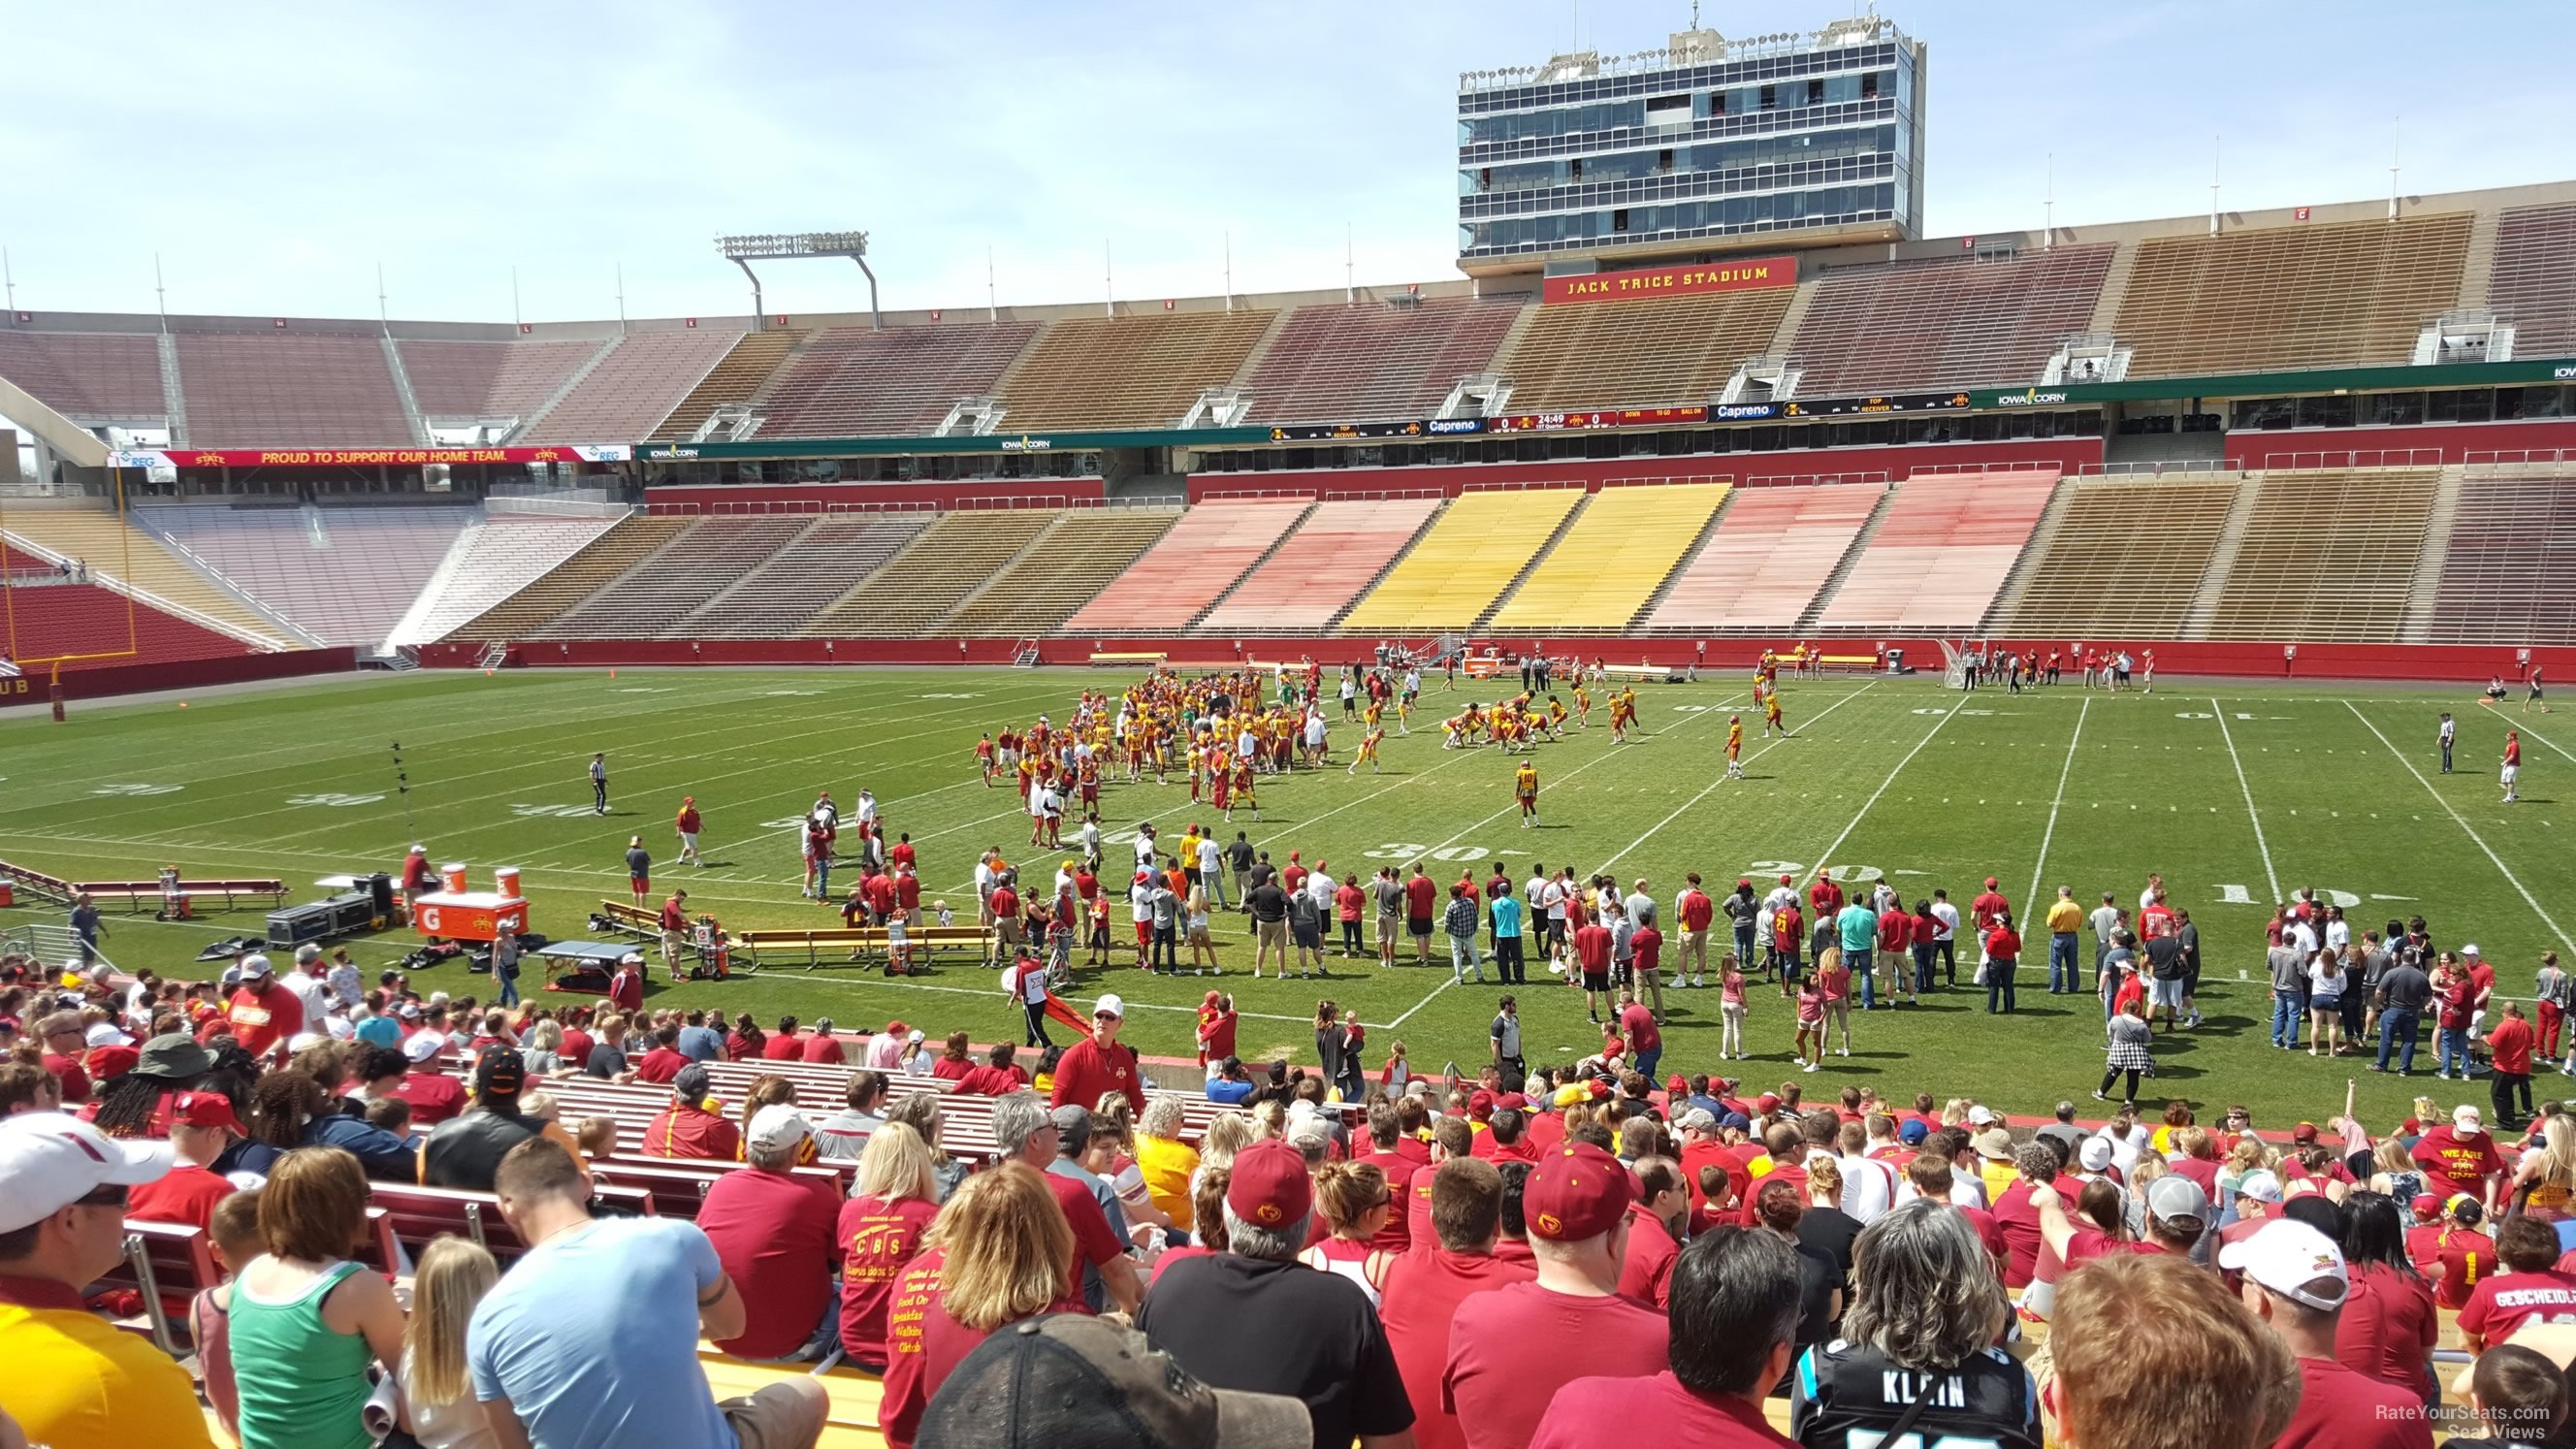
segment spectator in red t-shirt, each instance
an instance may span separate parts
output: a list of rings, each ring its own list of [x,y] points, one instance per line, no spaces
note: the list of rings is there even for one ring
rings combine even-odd
[[[181,1094],[174,1102],[168,1135],[177,1160],[171,1171],[155,1181],[131,1189],[125,1215],[130,1220],[181,1224],[210,1232],[215,1206],[237,1189],[229,1179],[211,1170],[213,1164],[243,1131],[228,1099],[218,1092],[203,1091]]]
[[[812,1034],[802,1042],[799,1059],[805,1062],[840,1066],[846,1063],[842,1044],[834,1033],[833,1023],[829,1017],[817,1018]]]
[[[2337,1323],[2349,1294],[2349,1277],[2342,1254],[2333,1241],[2307,1223],[2286,1220],[2270,1223],[2248,1239],[2222,1247],[2217,1256],[2220,1267],[2241,1274],[2241,1299],[2296,1355],[2300,1389],[2297,1405],[2285,1429],[2270,1442],[2283,1449],[2432,1449],[2430,1422],[2417,1395],[2340,1363],[2335,1356]]]
[[[274,981],[272,965],[264,955],[254,954],[243,959],[241,983],[228,1002],[225,1017],[238,1043],[255,1058],[275,1053],[282,1056],[288,1043],[305,1028],[302,1000],[294,992]]]
[[[1115,994],[1104,994],[1094,1002],[1092,1035],[1065,1052],[1054,1073],[1051,1106],[1074,1104],[1090,1108],[1107,1092],[1123,1093],[1138,1114],[1145,1107],[1145,1095],[1135,1052],[1116,1040],[1123,1025],[1123,1000]]]
[[[1636,1159],[1629,1167],[1638,1184],[1638,1200],[1629,1207],[1630,1220],[1618,1289],[1622,1295],[1661,1310],[1669,1306],[1671,1277],[1681,1250],[1679,1241],[1690,1207],[1690,1195],[1677,1160],[1651,1155]]]
[[[42,1019],[33,1033],[41,1043],[43,1068],[55,1078],[61,1102],[75,1105],[86,1102],[91,1094],[91,1082],[80,1061],[84,1040],[80,1014],[73,1011],[58,1011]]]
[[[667,1024],[656,1029],[651,1036],[652,1046],[637,1063],[635,1070],[637,1080],[654,1084],[673,1082],[682,1069],[692,1064],[690,1057],[677,1050],[678,1027]]]
[[[2560,1253],[2556,1232],[2546,1221],[2524,1215],[2506,1219],[2496,1234],[2496,1252],[2506,1272],[2480,1281],[2471,1292],[2457,1319],[2465,1347],[2473,1354],[2507,1341],[2526,1323],[2576,1324],[2576,1276],[2557,1270]]]
[[[1015,1064],[1016,1046],[1004,1041],[990,1049],[986,1062],[975,1066],[959,1081],[955,1091],[957,1095],[997,1097],[1028,1088],[1030,1080],[1026,1071]]]
[[[803,1043],[799,1036],[799,1019],[792,1014],[778,1018],[775,1032],[763,1041],[760,1051],[761,1059],[775,1061],[797,1061],[802,1059]]]
[[[911,1449],[924,1410],[956,1365],[992,1332],[1010,1323],[1047,1313],[1087,1311],[1064,1287],[1075,1271],[1076,1239],[1042,1172],[1019,1162],[1006,1162],[970,1176],[948,1200],[943,1245],[919,1255],[901,1269],[888,1300],[885,1379],[877,1417],[889,1449]],[[948,1285],[961,1277],[977,1286],[974,1295],[951,1295]]]
[[[743,1156],[742,1130],[731,1120],[708,1108],[712,1080],[703,1064],[687,1064],[673,1078],[673,1103],[649,1123],[640,1150],[647,1157],[700,1159],[731,1162]]]
[[[406,1041],[402,1052],[410,1068],[388,1095],[399,1097],[410,1105],[413,1124],[424,1131],[464,1112],[468,1097],[460,1080],[440,1070],[436,1061],[444,1047],[439,1033],[424,1031]]]
[[[802,1361],[822,1357],[838,1340],[842,1316],[833,1278],[844,1257],[844,1242],[836,1229],[840,1211],[836,1179],[798,1175],[793,1171],[812,1138],[809,1124],[792,1105],[776,1102],[754,1112],[744,1147],[745,1168],[719,1175],[707,1188],[695,1222],[712,1242],[726,1273],[741,1291],[746,1311],[742,1332],[716,1343],[725,1352],[752,1359]]]
[[[2476,1106],[2464,1104],[2455,1109],[2451,1125],[2435,1127],[2420,1136],[2412,1150],[2412,1157],[2426,1172],[2428,1188],[2446,1197],[2455,1192],[2473,1195],[2488,1215],[2494,1212],[2505,1166]]]
[[[1659,1373],[1666,1364],[1669,1336],[1664,1315],[1619,1294],[1637,1180],[1612,1155],[1588,1143],[1574,1141],[1530,1170],[1521,1204],[1536,1261],[1537,1279],[1470,1296],[1458,1307],[1442,1380],[1443,1408],[1458,1417],[1468,1449],[1515,1449],[1529,1443],[1558,1390],[1587,1372],[1641,1377]],[[1532,1355],[1531,1343],[1581,1343],[1583,1352]]]

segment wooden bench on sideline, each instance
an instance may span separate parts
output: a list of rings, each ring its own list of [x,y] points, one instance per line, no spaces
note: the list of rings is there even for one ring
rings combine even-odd
[[[287,889],[282,879],[182,879],[176,883],[177,893],[192,899],[209,896],[221,896],[226,910],[236,907],[237,897],[266,898],[273,909],[284,905]],[[164,888],[159,880],[147,881],[87,881],[71,883],[70,890],[89,893],[98,904],[123,901],[130,912],[139,913],[148,906],[157,911],[164,901]]]
[[[76,887],[66,880],[35,870],[0,860],[0,876],[27,889],[30,893],[60,904],[68,904]]]
[[[793,964],[800,955],[806,968],[887,960],[888,951],[885,927],[837,927],[815,929],[765,928],[734,932],[732,944],[756,965]],[[979,926],[961,926],[908,928],[905,935],[909,954],[915,958],[944,951],[974,949],[980,958],[989,957],[991,934]]]

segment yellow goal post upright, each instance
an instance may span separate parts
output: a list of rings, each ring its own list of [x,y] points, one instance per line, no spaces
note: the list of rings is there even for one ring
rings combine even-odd
[[[67,569],[87,562],[59,556],[51,561],[14,543],[7,494],[0,489],[0,625],[5,625],[5,659],[17,668],[22,681],[37,667],[45,668],[54,719],[64,719],[59,673],[63,664],[133,658],[139,655],[139,632],[132,589],[132,527],[127,515],[123,469],[110,467],[111,509],[118,523],[119,551],[115,591],[124,598],[127,635],[122,649],[67,652],[31,657],[24,653],[19,640],[16,595],[20,588],[52,587],[68,581]]]

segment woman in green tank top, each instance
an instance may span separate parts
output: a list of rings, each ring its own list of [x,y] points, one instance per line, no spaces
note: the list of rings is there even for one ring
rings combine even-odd
[[[260,1193],[258,1219],[265,1255],[242,1268],[231,1295],[230,1349],[240,1405],[242,1449],[366,1449],[371,1442],[361,1414],[372,1387],[365,1371],[371,1358],[391,1368],[400,1358],[405,1316],[385,1278],[347,1256],[364,1237],[368,1182],[356,1157],[338,1148],[300,1148],[282,1156]]]

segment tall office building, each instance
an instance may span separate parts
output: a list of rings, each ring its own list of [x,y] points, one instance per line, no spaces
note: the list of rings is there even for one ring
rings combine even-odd
[[[1666,48],[1607,60],[1593,51],[1559,56],[1540,66],[1461,74],[1458,100],[1459,265],[1474,274],[1532,270],[1573,259],[1672,259],[1797,243],[1912,239],[1921,218],[1925,49],[1889,21],[1873,15],[1831,23],[1818,32],[1732,40],[1706,29],[1674,33]]]

